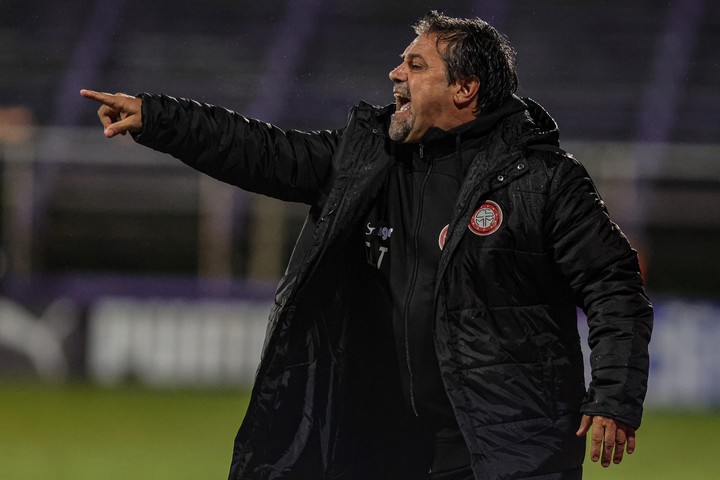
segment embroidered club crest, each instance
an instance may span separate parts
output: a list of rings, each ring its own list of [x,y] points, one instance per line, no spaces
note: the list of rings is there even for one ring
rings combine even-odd
[[[502,211],[499,205],[493,201],[487,200],[474,212],[467,227],[475,234],[482,236],[487,236],[497,231],[502,224],[503,216]]]

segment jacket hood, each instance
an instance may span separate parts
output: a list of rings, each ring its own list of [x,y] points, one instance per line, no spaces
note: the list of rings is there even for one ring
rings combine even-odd
[[[559,130],[556,122],[542,106],[530,98],[522,98],[512,94],[501,106],[491,112],[479,115],[472,121],[447,131],[436,127],[429,129],[423,137],[422,143],[433,148],[454,147],[462,140],[481,137],[489,133],[505,119],[511,119],[515,121],[507,122],[503,126],[503,137],[509,145],[515,143],[525,146],[536,144],[544,144],[559,145]]]
[[[470,138],[476,138],[491,132],[502,119],[510,115],[524,111],[527,107],[524,102],[520,98],[513,95],[504,103],[499,107],[491,112],[478,115],[474,120],[456,127],[447,131],[437,127],[433,127],[428,130],[423,137],[422,143],[428,145],[448,143],[454,143],[458,137],[465,139]]]
[[[519,136],[520,143],[524,144],[527,146],[535,144],[547,144],[559,146],[559,131],[557,123],[541,105],[529,98],[523,98],[522,100],[526,106],[526,117],[525,121],[521,122],[523,128]]]

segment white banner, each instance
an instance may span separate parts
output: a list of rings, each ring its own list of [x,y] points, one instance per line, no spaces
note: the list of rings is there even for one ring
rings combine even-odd
[[[150,386],[247,386],[252,384],[261,353],[270,305],[243,301],[226,301],[144,300],[115,298],[99,300],[89,312],[88,352],[87,361],[89,376],[100,383],[110,385],[129,379],[135,379]]]
[[[656,321],[650,348],[651,368],[647,401],[648,405],[700,407],[720,404],[720,306],[707,302],[674,301],[657,302],[655,307]]]
[[[80,334],[82,311],[71,300],[57,299],[38,314],[9,299],[0,297],[0,374],[34,374],[49,382],[61,382],[66,379],[73,359],[82,359],[82,345],[69,338],[85,338],[85,362],[88,378],[106,385],[114,385],[131,379],[150,386],[180,387],[229,386],[248,387],[252,385],[262,349],[271,301],[143,299],[100,297],[87,308],[87,336]],[[655,301],[655,324],[650,348],[651,370],[646,405],[654,407],[704,408],[720,406],[720,305],[714,302],[673,299]],[[588,355],[586,343],[587,329],[585,319],[581,317],[579,324],[586,359]]]

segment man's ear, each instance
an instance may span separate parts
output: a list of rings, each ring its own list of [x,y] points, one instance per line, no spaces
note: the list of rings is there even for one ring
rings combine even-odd
[[[474,107],[480,87],[480,80],[475,77],[466,78],[458,80],[456,84],[455,94],[453,99],[457,107],[460,108]]]

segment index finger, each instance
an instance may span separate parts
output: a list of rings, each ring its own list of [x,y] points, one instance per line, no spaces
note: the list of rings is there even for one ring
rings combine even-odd
[[[616,445],[616,433],[617,429],[614,423],[608,423],[605,427],[603,441],[604,445],[601,462],[604,468],[610,465],[611,458]]]
[[[82,96],[89,99],[94,100],[103,104],[114,108],[119,106],[116,96],[108,93],[99,92],[91,90],[83,89],[79,91]]]
[[[591,460],[595,462],[599,461],[603,442],[604,428],[601,424],[593,423],[591,438]]]

